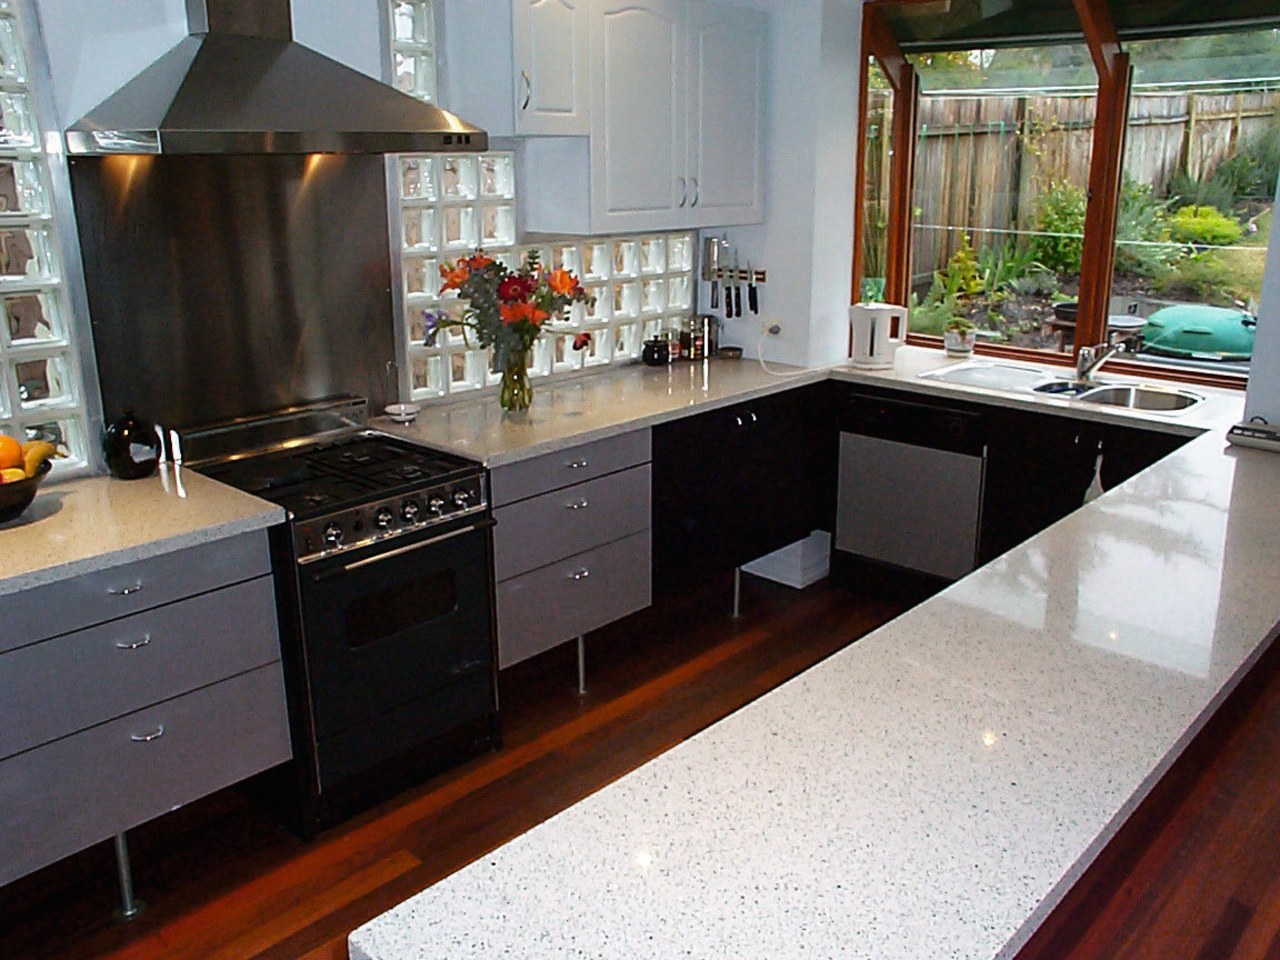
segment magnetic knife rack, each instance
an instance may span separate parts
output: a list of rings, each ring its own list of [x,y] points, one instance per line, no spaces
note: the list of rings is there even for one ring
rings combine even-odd
[[[700,277],[704,282],[742,283],[762,285],[767,283],[767,270],[755,269],[749,264],[747,269],[721,266],[721,250],[728,247],[728,241],[714,237],[704,237],[703,242]]]

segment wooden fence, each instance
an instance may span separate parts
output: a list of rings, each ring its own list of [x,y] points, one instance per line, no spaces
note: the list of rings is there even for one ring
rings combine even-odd
[[[1087,185],[1095,106],[1093,95],[991,96],[957,94],[922,97],[915,192],[916,224],[913,268],[918,278],[927,278],[946,263],[967,230],[975,247],[1004,244],[1011,232],[1035,229],[1038,195],[1051,183],[1065,181],[1082,186]],[[1131,100],[1125,167],[1129,176],[1164,196],[1175,173],[1184,172],[1198,180],[1208,175],[1240,145],[1280,121],[1280,90],[1228,93],[1135,93]],[[887,198],[889,97],[887,91],[872,91],[869,118],[867,215],[873,247]],[[874,277],[879,250],[869,252],[867,275]]]

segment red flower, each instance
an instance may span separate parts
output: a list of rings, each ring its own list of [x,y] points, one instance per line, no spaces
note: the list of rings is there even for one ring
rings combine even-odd
[[[524,300],[527,296],[526,286],[519,276],[513,275],[505,278],[498,284],[497,291],[499,299],[508,303]]]
[[[583,332],[575,336],[572,347],[576,351],[580,351],[589,346],[592,341],[592,334],[588,332]]]

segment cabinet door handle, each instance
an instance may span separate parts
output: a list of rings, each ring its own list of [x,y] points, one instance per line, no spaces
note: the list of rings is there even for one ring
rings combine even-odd
[[[130,737],[131,741],[140,743],[153,741],[164,735],[165,731],[163,723],[157,725],[153,731],[143,734],[132,734]]]
[[[695,207],[698,205],[700,193],[699,182],[696,177],[690,179],[693,187],[693,198],[690,204],[691,207]]]
[[[570,510],[579,510],[587,508],[589,505],[589,501],[584,498],[572,503],[566,504],[566,508]]]
[[[745,427],[745,423],[741,415],[735,416],[736,426],[740,428]]]
[[[530,107],[532,90],[531,79],[527,71],[522,69],[521,74],[525,90],[524,97],[520,108],[522,112],[527,110]]]
[[[680,185],[681,197],[677,207],[682,208],[686,207],[688,196],[688,185],[685,177],[678,177]]]
[[[758,416],[753,412],[748,412],[748,415],[752,423],[754,424],[758,422]]]
[[[572,470],[585,469],[588,465],[588,461],[585,459],[572,461],[566,464],[567,468]]]
[[[152,637],[149,633],[143,635],[140,639],[133,641],[119,641],[114,645],[117,649],[126,651],[135,650],[149,645],[152,641]]]
[[[583,568],[568,575],[567,579],[575,581],[581,581],[589,578],[590,574],[589,569]]]
[[[128,596],[140,592],[143,588],[141,581],[136,581],[133,585],[124,587],[108,588],[107,593],[112,596]]]

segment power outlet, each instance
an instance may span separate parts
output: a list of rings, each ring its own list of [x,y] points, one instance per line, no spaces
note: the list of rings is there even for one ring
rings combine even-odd
[[[768,319],[761,321],[761,332],[766,335],[773,336],[779,336],[782,332],[782,326],[779,321]]]

